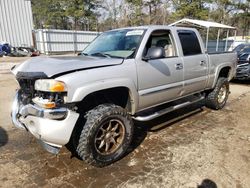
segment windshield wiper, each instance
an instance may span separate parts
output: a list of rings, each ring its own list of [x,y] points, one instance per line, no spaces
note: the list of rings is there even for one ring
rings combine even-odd
[[[125,59],[123,57],[111,55],[111,54],[101,52],[98,52],[90,54],[92,56],[98,56],[110,58],[120,58]]]
[[[85,55],[83,56],[88,56],[89,54],[82,52],[81,54]]]
[[[96,52],[96,53],[89,54],[92,56],[98,56],[110,58],[111,56],[111,55],[104,53],[100,52]]]
[[[82,55],[87,56],[89,55],[89,54],[82,52],[81,52],[76,55],[80,56],[84,56]]]

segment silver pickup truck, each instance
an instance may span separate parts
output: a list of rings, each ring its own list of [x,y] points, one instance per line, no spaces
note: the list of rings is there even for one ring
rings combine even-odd
[[[229,92],[229,82],[235,75],[237,58],[235,53],[222,53],[210,54],[206,53],[201,37],[196,29],[162,26],[141,26],[114,30],[103,33],[98,37],[77,57],[41,57],[33,58],[14,68],[12,70],[20,86],[15,97],[12,110],[12,120],[15,126],[26,130],[36,137],[49,152],[58,153],[62,146],[70,143],[79,157],[89,163],[96,166],[103,166],[113,163],[122,157],[128,148],[133,136],[134,121],[148,121],[174,110],[178,109],[195,102],[204,101],[207,107],[217,110],[223,108],[228,98]]]

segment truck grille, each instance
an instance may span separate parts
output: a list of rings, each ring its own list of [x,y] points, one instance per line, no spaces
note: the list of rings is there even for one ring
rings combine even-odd
[[[19,84],[20,88],[20,102],[25,105],[31,103],[33,98],[35,97],[35,90],[34,85],[36,80],[39,79],[43,78],[47,78],[47,77],[44,73],[38,72],[18,72],[16,76],[16,78]]]
[[[20,99],[22,103],[23,104],[25,105],[31,102],[32,98],[33,98],[35,93],[34,86],[35,80],[23,79],[19,79],[18,82],[20,86]]]

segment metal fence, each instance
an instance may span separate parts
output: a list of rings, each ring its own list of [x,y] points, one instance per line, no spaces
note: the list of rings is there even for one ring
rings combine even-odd
[[[226,40],[222,40],[218,41],[218,48],[217,45],[217,40],[209,40],[208,42],[207,51],[210,52],[222,52],[229,51],[230,48],[234,42],[233,40],[228,40],[226,43]]]
[[[42,53],[47,54],[64,53],[71,52],[76,53],[81,51],[93,40],[101,33],[96,32],[84,31],[63,30],[47,29],[39,29],[33,31],[34,35],[35,35],[34,40],[35,40],[36,48]],[[226,43],[226,40],[221,40],[219,41],[217,49],[216,50],[217,40],[209,40],[208,43],[208,52],[217,52],[215,51],[221,52],[231,50],[238,44],[236,40],[236,44],[233,40],[228,40]]]
[[[34,31],[36,47],[41,53],[48,54],[60,53],[73,52],[75,53],[81,51],[93,40],[101,33],[96,32],[82,31],[65,30],[45,29],[39,29]]]

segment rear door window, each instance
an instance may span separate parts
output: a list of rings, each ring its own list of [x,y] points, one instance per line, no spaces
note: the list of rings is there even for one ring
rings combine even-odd
[[[183,52],[184,57],[185,56],[201,54],[202,53],[199,41],[197,37],[195,32],[194,31],[184,30],[180,30],[179,29],[178,34],[181,44]]]

